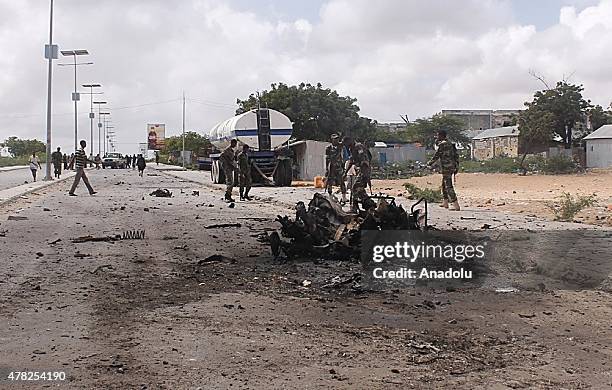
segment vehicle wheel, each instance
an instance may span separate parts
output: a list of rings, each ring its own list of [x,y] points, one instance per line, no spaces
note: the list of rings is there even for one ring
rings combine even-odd
[[[289,159],[283,159],[278,161],[278,165],[274,174],[274,182],[276,186],[282,187],[286,186],[290,186],[292,181],[291,160]]]

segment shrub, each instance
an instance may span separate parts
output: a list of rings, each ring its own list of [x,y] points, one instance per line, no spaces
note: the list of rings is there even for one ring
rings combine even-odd
[[[582,196],[579,195],[575,197],[568,193],[564,192],[561,196],[558,204],[548,204],[547,207],[552,210],[555,216],[555,220],[562,221],[572,221],[576,215],[582,210],[587,207],[593,206],[596,202],[596,195]]]
[[[578,171],[578,167],[574,160],[566,156],[561,155],[557,155],[548,158],[544,160],[544,164],[541,168],[542,171],[546,173],[554,174],[573,173]]]
[[[428,188],[422,189],[411,183],[404,183],[404,186],[409,193],[410,194],[409,199],[419,199],[424,198],[427,202],[434,203],[442,201],[442,195],[440,190],[436,190]]]

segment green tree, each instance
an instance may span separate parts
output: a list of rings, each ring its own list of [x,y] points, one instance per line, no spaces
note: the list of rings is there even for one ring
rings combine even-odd
[[[263,107],[274,109],[286,115],[293,123],[293,138],[298,139],[307,139],[329,141],[331,133],[337,133],[365,141],[374,141],[376,135],[375,126],[372,121],[359,115],[359,108],[356,104],[357,99],[347,96],[340,96],[336,91],[323,87],[320,83],[315,86],[304,83],[294,86],[279,83],[271,85],[271,89],[262,92],[259,99],[259,104]],[[258,100],[256,95],[252,94],[244,100],[237,99],[238,108],[235,113],[240,114],[258,107]]]
[[[527,155],[543,145],[547,145],[552,141],[555,130],[556,122],[554,114],[543,109],[543,107],[530,103],[525,103],[527,109],[522,111],[519,115],[518,119],[519,131],[519,145],[523,153],[520,165],[522,171],[525,172],[524,162]]]
[[[602,106],[597,105],[588,110],[588,114],[591,124],[593,130],[598,130],[602,125],[612,124],[612,111],[605,111]]]
[[[28,156],[35,152],[40,153],[45,152],[46,148],[46,144],[36,139],[20,139],[15,136],[11,136],[2,143],[1,142],[0,146],[7,147],[10,154],[14,157],[23,157]]]
[[[469,145],[470,140],[464,132],[464,124],[461,120],[440,114],[428,118],[418,119],[408,125],[405,131],[400,133],[405,142],[419,142],[430,149],[434,147],[436,134],[440,130],[446,130],[448,139],[453,142]]]
[[[571,148],[574,139],[573,132],[577,124],[583,122],[586,117],[587,111],[591,106],[590,102],[586,100],[582,97],[583,86],[570,84],[565,81],[559,81],[555,88],[536,92],[533,101],[525,105],[536,107],[542,112],[550,113],[554,122],[554,132],[561,137],[566,148]]]
[[[185,150],[192,151],[196,153],[201,149],[206,148],[210,148],[211,144],[209,140],[205,137],[197,133],[192,131],[185,132]],[[165,143],[163,151],[164,154],[168,154],[176,152],[179,152],[183,150],[183,139],[182,135],[178,136],[174,136],[165,138]]]

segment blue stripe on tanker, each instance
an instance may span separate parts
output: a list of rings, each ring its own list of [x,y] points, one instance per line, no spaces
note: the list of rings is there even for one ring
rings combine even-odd
[[[249,136],[257,136],[258,134],[258,130],[256,129],[250,129],[248,130],[235,130],[235,136],[237,137],[244,136],[242,137]],[[271,129],[269,134],[273,136],[278,135],[291,135],[293,130],[291,129]]]

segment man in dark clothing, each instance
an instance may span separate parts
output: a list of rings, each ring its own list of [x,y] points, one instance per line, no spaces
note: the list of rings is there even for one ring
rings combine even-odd
[[[69,193],[70,196],[76,196],[75,190],[82,178],[88,190],[90,195],[94,195],[96,193],[90,184],[85,171],[85,167],[87,162],[91,162],[87,158],[86,151],[85,153],[86,141],[81,139],[80,144],[81,147],[77,150],[71,163],[76,165],[76,173],[74,181]]]
[[[156,151],[155,154],[155,159],[156,165],[159,165],[160,157],[159,152]]]
[[[137,165],[140,177],[143,177],[144,170],[146,166],[146,162],[144,157],[140,154],[139,154],[135,165]]]
[[[134,154],[132,157],[132,169],[134,170],[136,168],[137,162],[137,156]]]
[[[126,160],[126,168],[130,168],[132,164],[132,160],[130,156],[128,155],[127,154],[125,158]]]
[[[236,154],[235,149],[237,145],[237,139],[232,139],[229,146],[222,152],[219,158],[225,177],[226,181],[226,187],[225,200],[229,202],[235,202],[232,198],[232,193],[235,182],[236,160]]]
[[[56,151],[52,153],[51,158],[54,168],[54,174],[55,178],[59,179],[61,174],[62,168],[62,159],[63,157],[61,152],[60,151],[60,147],[58,147]]]
[[[68,168],[68,157],[64,152],[63,156],[63,160],[62,158],[63,164],[64,171],[65,170],[69,169]]]
[[[249,148],[248,144],[244,144],[242,152],[238,156],[239,178],[239,186],[240,200],[252,200],[249,196],[249,192],[251,188],[252,183],[251,170],[251,162],[248,154]]]
[[[439,161],[440,171],[442,174],[442,184],[443,202],[441,206],[447,208],[449,207],[449,202],[454,207],[450,210],[459,211],[460,208],[454,188],[453,183],[453,176],[457,174],[459,165],[459,156],[456,148],[454,144],[447,140],[447,135],[445,130],[439,130],[437,136],[437,142],[438,148],[432,159],[427,163],[430,167],[437,161]]]

